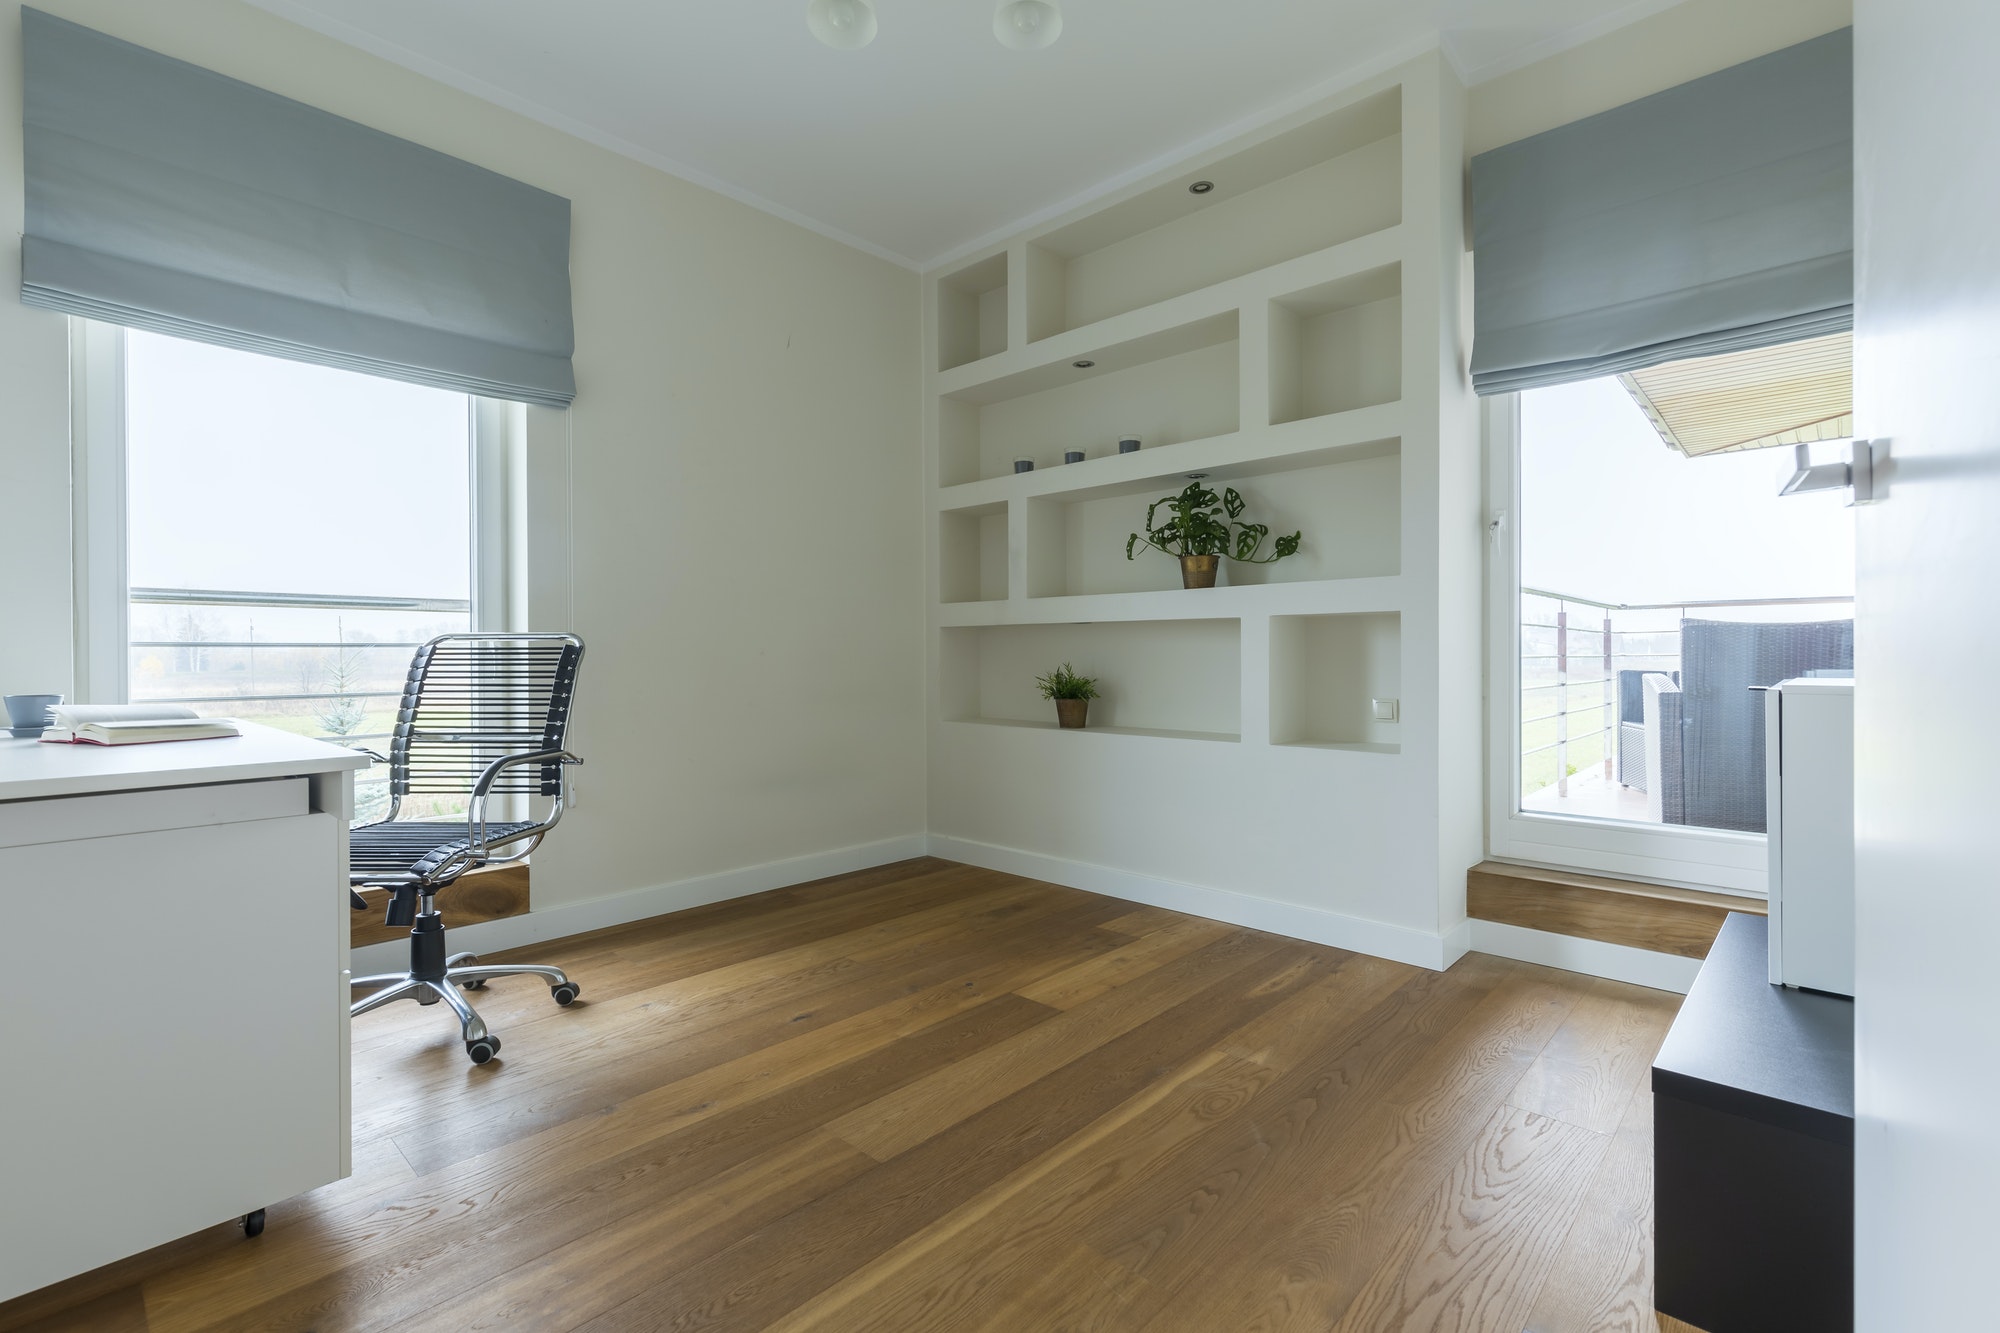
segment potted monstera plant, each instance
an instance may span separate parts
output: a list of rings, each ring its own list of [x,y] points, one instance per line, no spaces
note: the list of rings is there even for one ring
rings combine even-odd
[[[1247,504],[1234,488],[1225,488],[1220,497],[1197,478],[1178,494],[1155,500],[1147,509],[1144,532],[1128,536],[1127,560],[1134,559],[1141,543],[1179,559],[1185,589],[1214,587],[1220,559],[1226,556],[1241,563],[1270,564],[1299,552],[1301,533],[1277,537],[1268,555],[1260,553],[1271,532],[1268,525],[1240,520]],[[1163,507],[1167,513],[1163,521],[1155,521]]]

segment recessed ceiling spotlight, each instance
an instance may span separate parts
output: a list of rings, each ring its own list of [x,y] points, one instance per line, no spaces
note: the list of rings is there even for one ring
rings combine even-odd
[[[1203,472],[1192,472],[1184,475],[1191,481],[1198,481],[1207,478],[1210,474]]]
[[[1204,195],[1213,191],[1215,187],[1214,182],[1207,180],[1199,180],[1188,185],[1188,191],[1193,194]]]
[[[1016,50],[1030,50],[1046,48],[1055,42],[1062,29],[1062,15],[1056,0],[1002,0],[995,12],[993,26],[996,37],[1004,46]]]
[[[810,0],[807,10],[808,27],[814,36],[825,45],[838,50],[852,50],[866,47],[877,34],[877,18],[870,0]]]
[[[1095,361],[1090,359],[1080,359],[1073,362],[1074,368],[1083,369],[1088,369],[1095,366]]]

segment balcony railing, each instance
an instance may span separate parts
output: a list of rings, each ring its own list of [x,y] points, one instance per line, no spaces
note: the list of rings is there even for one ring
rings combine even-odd
[[[130,591],[129,692],[133,701],[187,704],[209,715],[241,717],[350,748],[373,748],[389,737],[413,650],[437,634],[470,629],[471,607],[466,599],[145,587]],[[364,809],[386,801],[386,771],[379,768],[357,779],[357,801]]]
[[[1611,603],[1548,590],[1523,587],[1520,612],[1521,729],[1522,795],[1554,784],[1560,797],[1568,797],[1571,774],[1600,764],[1605,783],[1612,780],[1619,718],[1616,684],[1620,670],[1675,672],[1680,666],[1679,622],[1694,611],[1722,619],[1782,617],[1790,609],[1853,605],[1852,596],[1710,600],[1647,604]]]

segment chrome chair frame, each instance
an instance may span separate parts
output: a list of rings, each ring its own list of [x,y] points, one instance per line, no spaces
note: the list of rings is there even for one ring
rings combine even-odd
[[[481,965],[471,952],[445,956],[443,922],[434,896],[471,869],[520,862],[558,825],[571,799],[568,769],[584,762],[565,747],[545,748],[545,733],[517,732],[483,736],[485,743],[513,738],[538,748],[501,756],[486,765],[470,788],[463,839],[447,836],[457,826],[440,821],[438,849],[453,848],[428,869],[399,872],[359,870],[349,872],[351,905],[359,911],[367,906],[354,887],[387,888],[392,891],[386,922],[411,925],[411,966],[407,972],[353,978],[352,988],[375,988],[373,993],[352,1003],[349,1014],[354,1017],[399,1000],[412,999],[425,1006],[443,1002],[458,1016],[469,1059],[483,1065],[500,1051],[500,1042],[459,991],[483,988],[491,980],[515,976],[536,976],[547,982],[558,1005],[568,1006],[581,992],[559,967],[521,964]],[[569,680],[552,685],[551,711],[563,709],[561,732],[565,737],[575,675],[583,656],[584,642],[573,634],[492,632],[439,635],[418,649],[399,712],[394,760],[367,750],[372,757],[393,767],[391,807],[383,818],[356,831],[396,822],[408,778],[408,748],[422,703],[426,672],[439,645],[475,641],[559,643],[572,650]],[[554,766],[556,781],[547,818],[494,833],[487,809],[495,787],[509,770],[524,765]],[[468,741],[466,736],[435,732],[424,739],[449,743]],[[564,691],[562,703],[553,702],[556,690]]]

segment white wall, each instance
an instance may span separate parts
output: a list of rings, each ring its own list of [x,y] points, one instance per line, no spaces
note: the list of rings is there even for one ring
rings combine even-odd
[[[1986,704],[2000,650],[1991,575],[2000,564],[2000,426],[1991,407],[2000,343],[2000,184],[1987,143],[2000,112],[1992,55],[2000,46],[2000,9],[1951,0],[1859,0],[1856,28],[1857,305],[1856,418],[1862,432],[1891,440],[1887,498],[1859,511],[1857,608],[1857,1329],[1867,1333],[1994,1328],[1992,1266],[2000,1181],[2000,1010],[1992,971],[2000,914],[1992,829],[2000,714]]]
[[[573,744],[585,756],[580,807],[536,857],[536,909],[918,833],[924,828],[917,276],[230,0],[138,5],[112,0],[42,0],[44,9],[497,170],[573,199],[577,401],[570,413],[531,412],[530,439],[538,509],[560,504],[564,483],[573,483],[574,553],[530,542],[535,620],[567,619],[589,642]],[[0,528],[0,691],[69,690],[71,645],[65,320],[21,305],[0,298],[0,495],[8,509]],[[17,5],[0,5],[0,220],[13,250],[21,221]],[[574,609],[549,608],[573,586]]]

